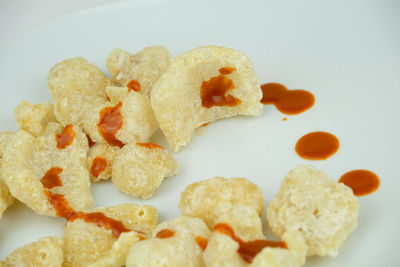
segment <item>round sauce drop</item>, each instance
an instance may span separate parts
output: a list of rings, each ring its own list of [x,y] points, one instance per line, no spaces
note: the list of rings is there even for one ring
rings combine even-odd
[[[62,181],[59,176],[59,175],[63,170],[62,168],[56,167],[52,167],[54,168],[50,168],[40,180],[44,188],[50,189],[54,187],[62,186]]]
[[[107,165],[107,160],[101,157],[98,156],[93,159],[91,167],[91,172],[93,175],[93,176],[97,178],[101,172],[102,172],[106,169]]]
[[[297,142],[295,148],[296,153],[302,158],[309,160],[324,160],[336,153],[339,148],[339,140],[333,135],[329,133],[320,131],[318,132],[312,132],[301,137]]]
[[[204,250],[205,252],[205,248],[206,249],[208,244],[208,240],[200,236],[196,236],[195,239],[195,240],[197,244],[203,252]]]
[[[238,252],[242,259],[248,263],[252,263],[254,258],[263,248],[268,247],[277,247],[281,248],[286,249],[288,248],[285,242],[281,241],[277,241],[257,240],[245,242],[236,236],[232,228],[228,224],[220,223],[215,226],[213,230],[229,236],[235,241],[239,244]]]
[[[346,173],[339,179],[339,183],[343,183],[348,186],[352,189],[355,196],[362,196],[370,194],[374,192],[378,189],[380,184],[380,180],[378,176],[374,173],[368,170],[364,170],[356,170],[350,171]]]
[[[219,69],[219,73],[223,75],[227,75],[232,74],[235,70],[236,72],[236,68],[232,67],[224,67]]]
[[[119,131],[122,126],[122,117],[121,112],[122,102],[119,102],[116,106],[112,107],[111,106],[107,107],[100,111],[100,120],[97,126],[99,132],[102,136],[110,145],[115,146],[122,147],[125,145],[121,141],[117,139],[115,135]]]
[[[60,135],[56,134],[55,138],[57,143],[56,147],[60,149],[63,149],[72,144],[73,141],[75,137],[75,133],[72,128],[73,128],[73,126],[72,124],[68,124]]]
[[[134,90],[132,91],[140,92],[141,90],[141,86],[139,82],[140,81],[135,80],[131,80],[127,85],[128,89],[129,89],[128,91]]]
[[[148,142],[149,143],[136,143],[136,145],[137,145],[151,149],[158,148],[165,149],[165,148],[157,144]]]
[[[314,105],[315,99],[313,94],[305,90],[288,90],[284,85],[277,83],[268,83],[261,85],[261,87],[263,94],[261,101],[264,105],[270,104],[274,104],[279,111],[287,115],[295,115],[303,112],[309,109]]]
[[[172,230],[166,229],[162,229],[164,230],[159,231],[156,235],[157,238],[162,239],[173,237],[175,234],[176,233]]]

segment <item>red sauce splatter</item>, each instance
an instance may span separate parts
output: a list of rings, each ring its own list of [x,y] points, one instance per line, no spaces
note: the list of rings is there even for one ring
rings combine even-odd
[[[106,95],[106,99],[109,103],[111,100],[108,95]]]
[[[158,238],[163,239],[173,237],[175,234],[176,233],[172,230],[166,229],[164,229],[160,231],[156,234],[157,239]]]
[[[93,159],[91,167],[91,172],[93,175],[93,176],[97,178],[101,172],[102,172],[106,169],[107,165],[107,160],[101,157],[98,156]]]
[[[201,93],[200,91],[202,101],[202,105],[207,108],[210,108],[214,106],[228,106],[232,107],[240,104],[241,100],[236,98],[231,95],[227,94],[227,91],[234,89],[235,87],[232,80],[228,77],[221,75],[213,77],[208,81],[203,81],[201,88]]]
[[[204,250],[206,249],[208,244],[208,240],[200,236],[196,236],[195,239],[196,242],[202,251],[206,251]]]
[[[305,159],[312,160],[324,160],[336,153],[339,148],[340,143],[338,139],[333,135],[329,133],[320,131],[318,132],[312,132],[301,137],[297,142],[295,148],[296,153],[301,157]]]
[[[148,142],[149,143],[136,143],[136,145],[137,145],[151,149],[158,148],[165,149],[165,148],[157,144]]]
[[[125,145],[121,141],[117,139],[115,135],[119,131],[122,126],[122,116],[120,111],[122,106],[122,102],[119,102],[116,106],[112,107],[105,107],[100,113],[100,120],[97,126],[99,132],[102,136],[110,145],[115,146],[122,147]]]
[[[56,147],[60,149],[63,149],[72,144],[73,141],[75,137],[75,133],[72,128],[73,128],[73,126],[72,124],[68,124],[60,135],[56,134],[55,136],[57,144]]]
[[[235,70],[236,72],[236,68],[232,67],[224,67],[219,69],[220,74],[224,75],[228,75],[234,72]]]
[[[141,90],[141,86],[139,82],[140,81],[135,80],[131,80],[127,85],[128,89],[129,89],[128,91],[134,90],[132,91],[140,92]]]
[[[285,117],[281,119],[284,121],[287,121],[287,117]]]
[[[62,168],[56,167],[52,167],[54,168],[50,168],[40,180],[43,185],[44,188],[50,189],[54,187],[60,186],[62,185],[62,181],[59,176],[59,175],[63,170]]]
[[[88,140],[88,142],[89,148],[95,145],[97,143],[93,141],[87,133],[86,136]]]
[[[309,109],[314,105],[315,99],[313,94],[305,90],[288,90],[284,85],[277,83],[268,83],[261,85],[261,88],[263,93],[263,97],[261,101],[264,105],[270,104],[274,104],[279,111],[285,114],[289,115],[293,115],[301,113]]]
[[[240,245],[237,251],[244,261],[251,263],[256,255],[266,247],[277,247],[281,248],[286,249],[288,248],[285,242],[281,241],[277,241],[257,240],[245,242],[236,236],[232,228],[228,224],[222,223],[216,224],[213,230],[229,236]]]
[[[66,200],[64,195],[60,194],[56,194],[46,190],[44,192],[49,202],[54,208],[56,212],[57,216],[62,217],[68,220],[74,216],[75,216],[76,212],[71,208],[68,201]]]
[[[204,123],[201,125],[201,127],[205,127],[209,125],[209,123]]]
[[[339,183],[343,183],[348,186],[352,189],[355,196],[362,196],[370,194],[374,192],[378,189],[380,184],[380,180],[378,176],[374,173],[368,170],[354,170],[346,173],[339,179]]]

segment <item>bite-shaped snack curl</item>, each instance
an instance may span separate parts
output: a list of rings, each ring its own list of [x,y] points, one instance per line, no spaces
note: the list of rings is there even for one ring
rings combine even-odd
[[[204,222],[197,218],[183,217],[179,217],[174,220],[162,223],[154,229],[152,238],[134,244],[129,252],[126,264],[127,267],[149,267],[153,266],[174,267],[187,267],[204,266],[202,255],[207,244],[210,232]]]
[[[127,87],[131,90],[141,93],[149,97],[152,89],[153,85],[166,70],[172,61],[172,57],[168,50],[161,46],[151,46],[146,48],[134,55],[120,49],[114,49],[110,54],[107,61],[107,67],[111,74],[115,82]]]
[[[39,214],[43,215],[54,216],[59,215],[52,204],[55,197],[64,197],[73,209],[78,210],[86,209],[91,206],[93,201],[90,191],[90,180],[89,173],[87,169],[87,157],[88,145],[86,136],[77,126],[71,125],[67,125],[62,132],[43,136],[35,137],[24,131],[20,131],[14,136],[4,152],[2,163],[1,174],[12,195]]]
[[[244,178],[231,178],[216,177],[209,179],[194,183],[188,186],[181,194],[181,198],[179,204],[179,208],[184,216],[199,217],[211,228],[215,225],[217,219],[220,214],[220,207],[225,205],[227,206],[241,204],[253,207],[259,216],[261,217],[264,205],[264,202],[261,189],[256,185]]]
[[[118,147],[111,146],[107,144],[98,144],[91,149],[89,153],[88,160],[88,167],[90,172],[91,180],[95,182],[111,178],[113,161],[116,154],[119,149]]]
[[[179,170],[178,164],[171,155],[162,147],[153,143],[138,143],[124,146],[115,156],[112,168],[112,181],[116,187],[121,191],[136,197],[149,198],[160,185],[164,178],[175,175]]]
[[[44,237],[35,242],[33,242],[12,252],[4,261],[5,262],[0,262],[0,266],[8,267],[12,267],[16,266],[21,267],[46,267],[50,266],[57,267],[61,267],[63,264],[63,240],[58,237]]]
[[[214,46],[208,46],[195,49],[180,55],[173,61],[167,70],[154,85],[151,95],[151,103],[158,123],[174,153],[179,150],[188,143],[195,129],[204,124],[223,118],[241,115],[249,115],[253,116],[261,114],[262,108],[260,101],[262,97],[259,81],[249,59],[242,53],[233,49]]]
[[[325,256],[336,256],[340,247],[348,236],[357,226],[359,204],[351,189],[343,184],[332,181],[325,173],[310,166],[299,166],[291,171],[285,178],[282,183],[280,190],[270,203],[267,209],[267,217],[268,223],[271,229],[277,236],[282,236],[287,230],[296,229],[303,233],[308,247],[308,256],[314,255]]]
[[[68,221],[63,230],[64,250],[64,266],[87,266],[90,264],[94,264],[98,261],[103,261],[106,265],[108,256],[117,260],[125,262],[125,258],[128,250],[126,246],[144,238],[150,236],[151,232],[157,224],[157,210],[151,206],[142,206],[134,204],[124,204],[111,207],[91,209],[83,213],[79,213]],[[124,235],[133,231],[134,234]]]

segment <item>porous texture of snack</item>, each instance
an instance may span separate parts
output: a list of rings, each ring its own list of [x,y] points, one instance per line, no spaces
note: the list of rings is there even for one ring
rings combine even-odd
[[[4,152],[7,147],[10,143],[16,132],[10,131],[2,131],[4,132],[0,132],[0,159],[4,158],[3,157]]]
[[[49,102],[45,102],[40,104],[31,104],[27,101],[23,101],[16,107],[14,112],[17,123],[19,129],[27,132],[36,137],[42,135],[53,133],[62,129],[62,127],[56,120],[53,109],[53,105]]]
[[[195,129],[204,124],[223,118],[241,115],[249,115],[253,116],[261,114],[263,105],[259,102],[262,97],[259,81],[249,59],[242,53],[233,49],[223,47],[211,46],[200,47],[180,55],[174,60],[166,71],[158,80],[154,85],[151,95],[151,103],[157,120],[169,144],[175,153],[188,143]],[[201,91],[202,83],[220,75],[219,68],[230,67],[237,69],[228,78],[233,82],[234,88],[228,93],[242,102],[235,106],[215,106],[208,108],[202,106]]]
[[[14,251],[5,259],[3,263],[0,262],[0,266],[9,267],[46,267],[50,266],[55,267],[61,267],[63,263],[63,240],[58,237],[44,237],[35,242],[29,244]]]
[[[3,214],[6,209],[14,203],[14,198],[11,194],[9,190],[7,185],[5,183],[2,178],[1,172],[1,168],[0,168],[0,218],[1,220]],[[0,132],[0,167],[1,167],[2,161],[3,156],[3,152],[9,144],[11,140],[14,136],[16,132],[8,131],[3,131],[5,132]]]
[[[56,216],[56,212],[53,206],[49,202],[45,193],[41,178],[52,168],[57,167],[63,169],[59,175],[62,185],[47,190],[53,193],[65,195],[65,198],[73,209],[78,210],[89,208],[93,202],[90,190],[90,180],[89,173],[87,169],[87,158],[88,144],[86,136],[78,127],[74,126],[72,128],[75,135],[71,144],[62,149],[57,148],[56,134],[51,134],[44,136],[35,137],[24,131],[18,131],[4,152],[1,171],[4,182],[7,184],[12,195],[39,214],[43,215]]]
[[[113,246],[118,239],[112,233],[112,231],[100,227],[94,223],[89,223],[81,219],[77,219],[67,223],[63,229],[64,249],[64,266],[86,266],[95,262],[105,256],[113,250]],[[150,235],[152,230],[156,227],[158,218],[157,211],[153,206],[142,206],[135,204],[123,204],[111,207],[91,209],[87,212],[100,212],[111,218],[122,222],[125,227],[142,233],[146,236]],[[123,233],[118,237],[120,238],[124,236]]]
[[[110,54],[107,61],[107,67],[111,74],[115,82],[124,86],[128,85],[130,81],[135,80],[139,82],[140,86],[140,93],[141,93],[149,97],[152,89],[153,85],[166,70],[172,61],[172,57],[168,50],[161,46],[151,46],[146,48],[134,55],[120,49],[114,49]]]
[[[111,178],[112,172],[112,168],[114,157],[117,152],[119,149],[118,147],[107,145],[109,144],[98,144],[91,149],[89,153],[88,160],[88,168],[90,172],[90,176],[92,181],[97,182],[103,180],[105,180]],[[105,160],[107,165],[106,166],[104,170],[98,173],[97,178],[96,175],[95,177],[93,172],[94,164],[99,160],[98,158]]]
[[[136,144],[130,144],[123,147],[115,156],[112,171],[112,181],[117,188],[121,191],[136,197],[149,198],[160,185],[164,178],[169,177],[176,174],[179,170],[178,164],[170,154],[165,149],[157,147],[151,148]]]
[[[164,267],[187,266],[205,266],[202,257],[203,253],[202,249],[196,241],[196,237],[201,237],[207,240],[211,234],[209,230],[202,220],[197,218],[183,217],[178,217],[176,219],[162,223],[153,230],[153,238],[136,243],[135,243],[130,250],[127,260],[126,265],[128,267],[163,266]],[[158,238],[157,235],[161,230],[169,230],[173,232],[172,236],[164,238]]]
[[[277,236],[282,236],[287,230],[296,229],[303,233],[308,247],[308,256],[316,255],[323,256],[336,256],[340,247],[348,236],[357,226],[359,204],[351,189],[343,184],[332,181],[325,173],[310,166],[299,166],[291,171],[285,178],[282,183],[280,190],[270,203],[267,209],[267,217],[268,223],[271,229]]]
[[[201,218],[211,229],[214,226],[222,208],[225,206],[236,205],[240,204],[250,206],[261,216],[264,206],[264,202],[261,189],[256,185],[245,178],[231,178],[216,177],[209,179],[194,183],[188,186],[181,194],[181,198],[178,206],[182,214],[186,216],[197,217]]]

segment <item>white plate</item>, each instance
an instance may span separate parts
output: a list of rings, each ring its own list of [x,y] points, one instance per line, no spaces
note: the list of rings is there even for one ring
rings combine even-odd
[[[292,89],[298,88],[311,90],[316,98],[315,106],[303,114],[288,117],[288,121],[282,121],[283,115],[272,106],[265,106],[263,116],[252,118],[242,117],[218,121],[203,129],[203,135],[197,136],[180,152],[174,155],[183,169],[180,174],[165,181],[150,200],[143,201],[118,192],[111,183],[93,184],[92,189],[96,207],[131,202],[156,205],[162,222],[180,215],[177,206],[180,193],[189,183],[219,175],[227,177],[246,177],[262,187],[266,205],[278,190],[282,179],[290,169],[300,164],[312,164],[325,171],[336,181],[347,170],[366,168],[375,172],[381,177],[381,187],[374,194],[360,198],[359,226],[342,247],[337,258],[309,258],[306,266],[399,266],[398,239],[400,233],[398,208],[400,181],[398,175],[399,132],[400,64],[399,5],[393,1],[294,1],[290,3],[279,1],[203,1],[194,2],[185,0],[169,1],[160,0],[125,2],[103,6],[69,14],[40,26],[0,49],[1,104],[0,108],[1,130],[16,129],[12,110],[22,99],[37,103],[51,99],[45,80],[49,68],[62,59],[78,56],[83,56],[104,70],[107,55],[115,46],[135,53],[147,45],[163,44],[175,55],[199,46],[213,44],[227,46],[243,51],[253,62],[261,82],[280,82]],[[39,216],[20,203],[6,211],[0,223],[0,258],[3,258],[16,248],[47,235],[61,235],[64,219]],[[294,153],[294,144],[304,134],[316,130],[329,131],[337,136],[341,143],[339,151],[326,161],[309,162],[300,158]],[[158,133],[152,140],[166,145],[162,135]]]

